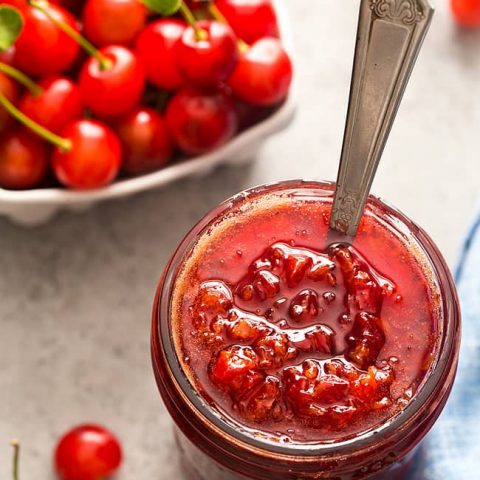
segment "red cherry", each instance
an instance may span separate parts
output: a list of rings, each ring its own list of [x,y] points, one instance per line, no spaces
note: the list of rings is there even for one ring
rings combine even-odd
[[[18,88],[16,83],[8,76],[0,72],[0,95],[2,95],[10,101],[10,102],[15,103],[17,102],[18,94]],[[4,130],[7,125],[13,121],[13,119],[7,111],[0,105],[0,132]]]
[[[200,154],[214,149],[229,140],[234,134],[237,128],[237,119],[233,102],[227,94],[221,91],[205,91],[188,87],[175,94],[167,107],[166,120],[169,131],[177,145],[187,154]]]
[[[264,38],[254,43],[246,52],[242,54],[235,70],[228,82],[236,96],[245,101],[258,106],[270,106],[278,103],[286,97],[291,83],[293,72],[292,64],[288,55],[283,48],[279,40],[275,38]]]
[[[76,189],[88,189],[100,187],[111,183],[119,172],[121,161],[121,148],[119,138],[107,127],[98,121],[82,119],[72,123],[63,130],[62,137],[71,142],[71,148],[66,151],[59,148],[55,149],[52,158],[53,169],[59,181],[66,186]]]
[[[12,45],[10,48],[4,51],[0,51],[0,62],[11,66],[14,64],[15,54],[15,45]]]
[[[238,55],[237,39],[231,28],[227,25],[213,20],[202,20],[197,22],[197,28],[205,34],[205,39],[197,39],[196,32],[192,26],[187,27],[176,46],[177,64],[179,71],[187,81],[196,85],[205,87],[216,86],[230,75],[235,67]]]
[[[137,0],[87,0],[83,12],[83,23],[86,36],[95,44],[100,47],[112,44],[119,45],[130,45],[134,40],[137,35],[143,28],[146,22],[147,10],[143,3]]]
[[[172,18],[165,18],[151,22],[140,34],[137,39],[136,46],[136,51],[139,57],[144,64],[147,77],[149,81],[159,88],[169,90],[175,90],[181,87],[183,81],[178,70],[173,47],[182,36],[186,28],[186,23],[178,19]]]
[[[115,435],[103,427],[96,425],[81,425],[66,433],[60,440],[57,445],[54,458],[56,469],[61,480],[97,480],[108,477],[117,471],[122,461],[122,452],[120,444]]]
[[[451,5],[452,11],[457,22],[461,25],[467,27],[480,27],[480,0],[451,0]]]
[[[136,175],[153,171],[163,167],[168,161],[172,154],[172,143],[169,136],[164,119],[155,110],[144,107],[139,107],[118,121],[116,129],[122,143],[124,154],[122,169],[129,174]]]
[[[21,100],[19,108],[27,116],[49,130],[58,133],[68,124],[82,116],[83,110],[83,102],[79,88],[73,81],[65,77],[55,76],[43,80],[39,82],[42,92],[37,95],[27,92]]]
[[[2,0],[1,4],[6,5],[12,6],[21,11],[22,9],[28,5],[28,0]]]
[[[264,37],[279,37],[279,32],[276,14],[273,6],[271,0],[216,0],[215,4],[227,20],[239,38],[250,44]]]
[[[61,30],[58,25],[39,9],[31,6],[26,6],[21,10],[24,18],[24,27],[16,43],[15,63],[19,69],[28,74],[36,76],[44,76],[59,73],[68,69],[75,61],[79,51],[78,43]],[[45,7],[58,22],[64,22],[79,32],[77,21],[69,12],[60,6],[53,4],[45,3]]]
[[[48,145],[39,138],[23,128],[16,127],[7,130],[0,135],[0,186],[9,189],[27,189],[35,187],[43,180],[46,175],[48,168]]]
[[[99,50],[100,54],[112,63],[103,70],[98,58],[90,57],[83,66],[80,73],[79,84],[85,103],[94,113],[100,116],[109,117],[125,114],[132,109],[139,103],[144,91],[145,83],[145,76],[143,67],[133,52],[125,47],[117,46],[109,46]]]

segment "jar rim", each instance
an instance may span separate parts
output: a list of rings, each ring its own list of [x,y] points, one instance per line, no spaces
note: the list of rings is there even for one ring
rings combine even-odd
[[[384,423],[350,438],[334,442],[294,443],[285,444],[255,436],[246,430],[241,430],[204,399],[189,379],[183,369],[175,344],[170,312],[171,295],[178,269],[202,232],[224,213],[239,203],[245,202],[253,195],[258,196],[272,191],[277,187],[278,191],[292,189],[314,189],[325,192],[324,197],[331,197],[335,183],[326,181],[290,180],[265,184],[245,190],[229,198],[207,213],[188,233],[177,248],[165,270],[163,279],[158,288],[153,314],[159,320],[153,332],[161,342],[169,368],[176,384],[185,400],[201,417],[204,422],[238,447],[242,444],[245,448],[288,457],[322,457],[332,455],[343,455],[351,453],[353,448],[360,450],[377,447],[380,438],[392,438],[415,420],[434,393],[442,390],[444,380],[454,366],[456,338],[460,327],[460,309],[453,278],[440,251],[428,234],[394,206],[373,195],[369,196],[368,205],[381,208],[391,218],[401,222],[421,247],[438,282],[442,306],[442,337],[436,347],[436,357],[417,392],[407,405]]]

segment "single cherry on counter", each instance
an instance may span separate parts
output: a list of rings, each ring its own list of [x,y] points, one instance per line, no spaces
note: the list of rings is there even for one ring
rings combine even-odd
[[[331,185],[312,182],[287,182],[251,190],[232,198],[206,216],[185,239],[170,262],[158,291],[154,314],[152,349],[157,383],[178,428],[178,440],[193,478],[228,478],[272,479],[295,473],[300,479],[316,472],[330,479],[399,478],[396,463],[404,461],[441,412],[453,380],[458,354],[458,305],[451,277],[431,240],[402,214],[372,198],[352,246],[341,237],[334,238],[327,228],[334,191]]]
[[[480,27],[480,1],[476,0],[451,0],[451,9],[454,17],[458,24],[464,27],[471,28],[476,28]]]
[[[71,429],[60,438],[55,450],[54,461],[56,470],[60,480],[96,480],[108,478],[117,471],[122,461],[122,449],[119,441],[113,433],[102,426],[94,424],[83,424]]]

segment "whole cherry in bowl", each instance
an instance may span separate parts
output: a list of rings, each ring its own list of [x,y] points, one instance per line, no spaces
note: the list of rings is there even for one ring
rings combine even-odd
[[[100,200],[119,197],[167,184],[186,175],[206,173],[221,163],[237,164],[254,158],[253,154],[267,136],[285,127],[292,119],[294,108],[293,71],[287,27],[281,1],[262,0],[253,8],[246,8],[251,2],[240,0],[235,2],[205,1],[175,2],[126,0],[122,1],[48,2],[44,0],[6,0],[2,10],[15,11],[22,25],[5,54],[0,57],[0,132],[7,140],[3,150],[13,151],[11,138],[33,136],[35,142],[23,142],[22,158],[35,157],[27,144],[38,144],[45,162],[13,162],[7,154],[0,163],[0,213],[24,224],[36,224],[46,220],[60,209],[82,210]],[[47,37],[57,50],[43,51]],[[103,145],[93,156],[91,145]],[[83,138],[88,132],[92,143],[88,146]],[[48,65],[44,59],[46,54],[55,57]],[[253,20],[250,30],[245,29],[249,16]]]

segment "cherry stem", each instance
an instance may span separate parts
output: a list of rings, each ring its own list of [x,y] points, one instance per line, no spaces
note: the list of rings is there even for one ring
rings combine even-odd
[[[13,105],[4,95],[0,93],[0,105],[19,122],[28,128],[48,142],[53,144],[64,151],[69,151],[72,147],[72,142],[69,140],[59,136],[48,130],[28,117]]]
[[[226,18],[221,12],[215,4],[210,2],[208,5],[208,8],[209,12],[214,19],[222,23],[228,24],[228,22]]]
[[[208,10],[213,19],[221,23],[223,23],[229,25],[229,23],[225,16],[222,13],[214,3],[210,2],[208,5]],[[245,52],[249,49],[249,45],[243,40],[239,38],[237,40],[238,47],[241,52]]]
[[[1,72],[12,78],[25,87],[35,96],[40,95],[44,90],[36,83],[22,72],[15,68],[7,64],[0,62],[0,72]]]
[[[13,448],[13,465],[12,476],[13,480],[19,480],[19,460],[20,448],[20,444],[18,440],[15,439],[11,441],[11,445]]]
[[[198,27],[196,19],[189,7],[185,3],[184,1],[181,1],[180,8],[180,12],[183,17],[188,24],[193,28],[195,35],[196,41],[202,41],[208,39],[208,35],[206,31]]]
[[[101,54],[95,46],[68,24],[65,22],[61,21],[52,14],[48,7],[48,2],[44,0],[30,0],[30,5],[40,10],[65,33],[82,47],[89,55],[93,57],[99,62],[101,70],[108,70],[112,65],[112,61],[108,58]]]

